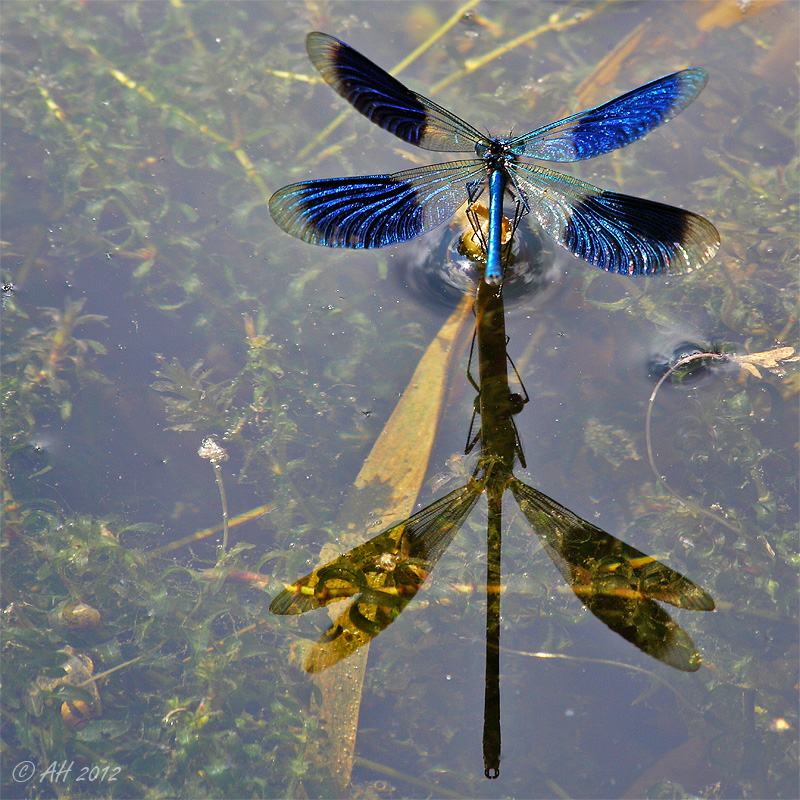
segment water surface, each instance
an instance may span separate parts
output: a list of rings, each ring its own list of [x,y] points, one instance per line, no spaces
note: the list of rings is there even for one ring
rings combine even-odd
[[[41,772],[55,759],[121,767],[118,782],[70,784],[78,796],[619,797],[797,797],[797,370],[749,375],[733,367],[659,390],[652,413],[652,447],[662,486],[648,463],[644,416],[655,381],[649,365],[684,342],[747,354],[797,343],[797,6],[754,2],[745,17],[734,3],[417,3],[120,3],[10,4],[4,13],[4,438],[6,659],[4,797],[56,795],[51,782],[19,784],[7,777],[16,763],[30,759]],[[539,261],[546,277],[508,302],[509,349],[532,400],[516,419],[529,465],[519,476],[581,516],[687,575],[715,596],[715,614],[675,613],[703,654],[703,669],[688,676],[648,659],[582,611],[509,499],[505,540],[501,670],[503,757],[499,779],[485,781],[482,762],[485,517],[477,510],[439,564],[430,586],[371,647],[360,699],[352,776],[344,782],[332,759],[351,748],[319,736],[319,691],[302,669],[301,643],[325,629],[326,615],[287,620],[267,614],[270,597],[317,564],[322,546],[342,547],[338,510],[427,347],[453,309],[453,295],[420,286],[409,266],[428,241],[365,253],[314,248],[281,233],[269,218],[265,200],[282,184],[313,177],[396,171],[439,158],[404,145],[351,112],[322,137],[347,104],[314,76],[302,44],[310,29],[337,35],[389,69],[427,42],[400,75],[408,84],[495,136],[522,132],[686,66],[705,66],[711,79],[698,100],[677,119],[620,152],[564,169],[599,186],[691,209],[710,218],[721,232],[722,250],[703,271],[666,280],[607,276],[543,242]],[[467,318],[432,453],[418,504],[428,504],[470,473],[461,459],[475,395],[466,378]],[[65,658],[65,645],[92,659],[101,702],[84,725],[66,726],[59,699],[30,700],[36,678]],[[221,524],[216,472],[196,451],[212,435],[228,452],[220,468],[231,518],[253,511],[253,519],[231,528],[227,568],[264,574],[265,588],[202,577],[216,563],[219,532],[170,551],[170,543]],[[103,625],[69,628],[64,608],[79,601],[99,609]],[[88,703],[85,687],[62,685],[56,690]]]

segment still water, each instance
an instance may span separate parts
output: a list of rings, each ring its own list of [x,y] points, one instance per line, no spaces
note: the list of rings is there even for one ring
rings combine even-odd
[[[3,360],[4,602],[3,796],[484,798],[797,797],[797,363],[762,360],[754,373],[729,362],[653,390],[666,362],[687,348],[746,355],[797,345],[798,6],[793,3],[174,3],[10,3],[3,24]],[[509,496],[504,511],[500,681],[503,752],[497,780],[483,774],[486,513],[479,504],[404,614],[353,659],[314,679],[302,669],[307,650],[329,624],[325,611],[277,618],[267,608],[281,588],[468,480],[476,458],[463,456],[476,395],[465,374],[474,319],[459,284],[442,276],[450,231],[375,252],[344,252],[309,246],[282,233],[269,218],[265,201],[282,184],[312,178],[400,170],[437,160],[373,127],[316,77],[303,46],[311,29],[340,37],[420,91],[492,135],[520,134],[689,65],[708,69],[709,85],[682,115],[628,148],[563,170],[599,186],[686,208],[709,218],[721,232],[722,249],[704,270],[672,278],[635,279],[601,273],[540,238],[533,223],[519,233],[536,267],[505,296],[508,351],[531,399],[515,420],[528,465],[518,476],[588,521],[686,575],[715,597],[716,613],[672,612],[702,654],[700,671],[681,673],[644,655],[599,623],[573,596]],[[452,340],[430,373],[416,371],[448,318]],[[386,475],[397,461],[408,466],[396,485],[364,484],[365,464]],[[423,396],[399,434],[391,418],[401,396]],[[197,450],[210,435],[228,456],[212,465]],[[220,562],[223,490],[230,523],[225,557]],[[37,773],[23,781],[15,766],[29,760]],[[394,433],[391,447],[373,451],[382,431]],[[50,764],[75,764],[59,781]]]

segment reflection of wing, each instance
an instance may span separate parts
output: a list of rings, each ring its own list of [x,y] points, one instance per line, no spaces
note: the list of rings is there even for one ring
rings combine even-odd
[[[450,162],[407,170],[390,175],[374,175],[346,178],[319,179],[285,186],[273,194],[269,202],[270,215],[281,228],[295,237],[316,245],[357,249],[378,248],[415,238],[445,222],[468,198],[466,184],[483,176],[485,168],[481,160]]]
[[[395,620],[414,596],[469,514],[484,488],[484,483],[470,482],[401,522],[288,587],[271,602],[270,609],[275,614],[299,614],[353,596],[357,597],[314,647],[306,665],[308,671],[317,672],[337,662],[371,640]]]
[[[509,144],[514,153],[548,161],[571,162],[594,157],[626,145],[642,137],[683,110],[700,92],[708,81],[705,69],[693,68],[668,75],[616,98],[594,109],[581,112],[513,139]]]
[[[682,274],[701,267],[713,257],[719,246],[719,234],[711,223],[702,217],[682,209],[643,199],[603,190],[567,175],[533,165],[516,162],[508,165],[508,170],[525,206],[549,235],[559,244],[578,257],[606,271],[632,275]]]
[[[677,669],[694,671],[700,668],[700,657],[692,640],[655,601],[659,600],[681,608],[696,610],[714,610],[714,601],[703,589],[665,565],[587,522],[543,494],[514,478],[510,487],[524,515],[544,542],[547,551],[571,588],[588,609],[611,629],[649,655]]]
[[[426,98],[412,91],[350,46],[324,33],[312,32],[307,37],[306,46],[309,57],[326,82],[365,116],[377,125],[405,141],[428,150],[459,152],[474,151],[475,144],[486,139],[482,134],[450,112]]]

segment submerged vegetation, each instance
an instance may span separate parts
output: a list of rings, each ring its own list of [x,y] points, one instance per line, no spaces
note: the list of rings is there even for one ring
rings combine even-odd
[[[8,532],[4,562],[4,598],[14,598],[4,609],[4,774],[17,762],[31,760],[39,766],[32,796],[93,795],[108,797],[172,796],[178,786],[183,796],[276,796],[289,791],[291,770],[277,772],[272,765],[294,761],[301,751],[306,727],[289,666],[288,647],[263,627],[257,604],[242,602],[217,573],[212,582],[202,572],[151,561],[136,544],[143,528],[119,521],[22,509]],[[62,785],[39,777],[47,764],[74,761],[73,774]],[[100,769],[100,777],[77,779],[84,767]],[[85,666],[82,671],[66,669],[77,653]],[[3,795],[12,797],[13,784],[9,781]],[[275,657],[283,650],[283,667]]]
[[[433,581],[374,650],[361,703],[364,718],[383,720],[357,740],[356,770],[345,791],[320,720],[325,699],[303,673],[300,642],[318,637],[325,619],[288,624],[267,612],[283,585],[312,569],[322,544],[342,552],[336,512],[434,332],[434,324],[415,302],[394,302],[384,254],[352,266],[353,255],[304,248],[277,234],[265,211],[270,191],[320,161],[341,175],[387,159],[385,140],[353,141],[362,129],[351,119],[315,141],[300,159],[315,93],[300,45],[306,30],[393,29],[408,53],[443,21],[439,6],[196,3],[160,2],[10,4],[3,21],[2,694],[3,797],[288,797],[474,794],[482,769],[456,742],[469,725],[464,643],[482,623],[485,525],[470,521],[437,566]],[[551,117],[580,90],[582,108],[592,104],[600,66],[613,76],[663,50],[663,73],[674,67],[676,40],[691,48],[703,34],[712,80],[697,133],[683,127],[679,160],[667,140],[643,155],[624,150],[614,161],[615,177],[626,193],[657,196],[652,184],[684,158],[693,178],[668,200],[712,215],[724,242],[716,263],[685,280],[626,284],[571,268],[570,301],[548,303],[510,330],[517,366],[536,410],[534,423],[518,422],[533,469],[562,503],[579,495],[615,524],[614,535],[640,545],[708,589],[720,610],[702,622],[681,617],[703,655],[703,669],[688,683],[643,660],[615,661],[592,638],[591,627],[518,518],[504,539],[503,637],[504,697],[531,698],[530,663],[544,685],[566,685],[587,726],[581,740],[555,736],[538,748],[533,772],[541,796],[793,797],[797,795],[797,364],[734,360],[794,344],[797,327],[797,89],[769,76],[794,73],[796,12],[786,3],[728,19],[720,2],[703,11],[668,3],[655,40],[643,13],[599,3],[576,15],[568,6],[510,5],[465,3],[462,21],[440,31],[439,61],[417,60],[415,77],[446,104],[467,78],[487,127],[503,128],[510,106],[534,121]],[[630,342],[684,340],[729,358],[663,384],[653,401],[619,394]],[[613,752],[586,750],[612,712],[631,729],[619,733],[625,763],[646,765],[621,785]],[[631,694],[610,697],[580,683],[589,662],[605,677],[630,673]],[[596,56],[596,26],[624,28],[622,33]],[[227,453],[206,464],[196,453],[209,436]],[[672,767],[668,757],[691,743],[694,769]],[[454,415],[466,428],[472,398],[453,393]],[[11,770],[25,760],[37,767],[33,780],[17,782]],[[519,44],[495,51],[525,29],[538,60]],[[228,547],[220,550],[223,512],[221,493],[230,509]],[[644,743],[660,725],[668,730],[656,755]],[[53,764],[74,763],[70,776],[41,778]],[[579,396],[563,403],[564,373]]]

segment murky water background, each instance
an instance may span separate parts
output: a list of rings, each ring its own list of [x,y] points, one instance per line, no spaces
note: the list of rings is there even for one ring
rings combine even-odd
[[[117,781],[69,782],[73,796],[624,797],[797,797],[797,364],[752,376],[732,366],[659,391],[652,412],[653,459],[672,491],[659,484],[648,460],[644,420],[655,381],[651,364],[685,342],[745,354],[797,343],[797,201],[798,15],[795,3],[695,3],[175,3],[13,3],[3,8],[4,554],[4,797],[57,796],[52,777],[38,780],[52,761],[119,768]],[[288,620],[266,611],[279,586],[313,569],[323,544],[342,549],[336,513],[427,347],[454,307],[454,295],[417,273],[436,236],[375,252],[341,252],[308,246],[277,230],[265,202],[280,185],[311,177],[394,171],[437,159],[401,143],[352,112],[322,137],[347,104],[314,76],[302,43],[310,29],[333,33],[388,69],[440,31],[400,74],[407,84],[492,134],[521,133],[688,65],[706,67],[710,84],[683,114],[628,149],[563,170],[601,186],[691,209],[712,219],[723,239],[720,253],[705,269],[684,277],[636,280],[600,273],[526,231],[546,276],[507,303],[509,350],[531,399],[517,420],[529,467],[519,476],[589,521],[664,561],[707,589],[718,603],[715,614],[675,613],[704,656],[702,670],[686,676],[645,657],[582,610],[509,500],[505,537],[501,676],[503,756],[499,780],[485,781],[482,766],[485,518],[477,510],[437,566],[431,585],[370,648],[354,744],[327,741],[319,729],[319,691],[302,669],[299,643],[325,629],[326,613]],[[471,319],[466,317],[432,453],[420,506],[463,482],[472,462],[461,459],[475,395],[465,376]],[[196,452],[209,434],[227,449],[221,472],[231,518],[253,517],[230,529],[234,555],[210,581],[220,532],[172,550],[170,544],[221,524],[220,497],[214,471]],[[38,676],[60,674],[66,645],[93,664],[101,706],[75,683],[33,692]],[[81,602],[100,611],[101,625],[67,625],[64,611]],[[82,725],[64,716],[63,697],[93,706]],[[262,587],[221,580],[231,570],[263,573]],[[39,769],[35,781],[16,781],[11,770],[27,759]],[[479,67],[472,62],[510,44]]]

